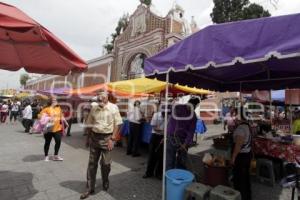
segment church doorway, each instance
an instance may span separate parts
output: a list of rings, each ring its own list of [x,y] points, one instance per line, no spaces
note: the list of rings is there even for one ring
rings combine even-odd
[[[147,56],[143,53],[137,53],[139,54],[135,54],[130,60],[129,65],[127,69],[128,69],[127,74],[127,79],[134,79],[144,77],[144,62]]]

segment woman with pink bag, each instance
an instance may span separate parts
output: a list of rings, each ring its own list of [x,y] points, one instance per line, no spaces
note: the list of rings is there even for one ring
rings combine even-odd
[[[40,119],[35,121],[35,122],[32,128],[32,132],[34,133],[41,134],[45,132],[46,130],[46,126],[51,119],[50,115],[49,117],[45,112],[44,114],[40,115]]]
[[[61,138],[63,135],[64,129],[64,125],[68,128],[68,124],[63,115],[61,108],[57,103],[57,99],[53,97],[49,99],[48,106],[44,108],[40,113],[40,118],[44,115],[49,116],[50,118],[44,128],[44,136],[45,140],[44,149],[45,157],[45,161],[49,161],[49,158],[48,153],[52,138],[54,138],[55,142],[54,153],[53,161],[63,161],[63,158],[59,156],[58,155],[61,143]]]

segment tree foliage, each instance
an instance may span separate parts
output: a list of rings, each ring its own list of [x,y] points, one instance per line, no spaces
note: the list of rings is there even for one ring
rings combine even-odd
[[[265,10],[262,6],[255,3],[250,3],[250,1],[248,0],[213,0],[215,6],[214,7],[211,14],[210,15],[214,23],[222,23],[241,20],[258,18],[271,16],[271,15],[268,10]]]
[[[152,2],[151,0],[140,0],[140,2],[148,6],[150,6]]]
[[[29,75],[24,73],[25,74],[21,74],[20,76],[20,80],[19,80],[21,85],[24,87],[24,85],[25,87],[27,82],[31,77]]]
[[[107,53],[111,53],[114,47],[114,43],[116,39],[122,32],[123,31],[126,29],[129,23],[129,14],[125,14],[119,19],[116,29],[115,27],[115,32],[111,34],[112,39],[110,43],[104,45],[105,50],[106,48]]]
[[[112,38],[111,42],[104,45],[102,46],[106,49],[107,53],[111,53],[113,51],[114,47],[114,43],[116,39],[127,27],[129,23],[129,13],[125,14],[119,19],[116,29],[115,27],[115,32],[111,34],[111,38]],[[149,6],[152,4],[152,0],[140,0],[141,3],[146,5]]]
[[[272,15],[268,12],[270,11],[264,10],[264,8],[262,6],[255,3],[250,4],[248,7],[247,6],[244,10],[244,19],[252,19],[264,17],[268,17]]]

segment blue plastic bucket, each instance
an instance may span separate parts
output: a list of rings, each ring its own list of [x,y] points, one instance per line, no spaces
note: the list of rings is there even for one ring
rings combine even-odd
[[[194,179],[194,175],[190,172],[185,170],[177,169],[171,169],[166,172],[166,194],[167,200],[183,200],[184,196],[184,192],[186,187],[190,184],[191,184]]]

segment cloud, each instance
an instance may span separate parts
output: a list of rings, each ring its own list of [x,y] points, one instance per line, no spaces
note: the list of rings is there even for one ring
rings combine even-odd
[[[19,70],[18,72],[14,72],[2,70],[0,70],[0,89],[5,89],[16,88],[20,86],[19,81],[20,76],[23,72],[24,74],[24,70]]]
[[[83,58],[87,60],[100,56],[102,51],[102,46],[108,37],[113,33],[119,18],[125,13],[132,14],[139,4],[139,0],[51,0],[4,0],[3,2],[16,6],[40,23],[61,39]],[[209,15],[213,7],[213,0],[177,0],[178,4],[182,6],[185,10],[185,16],[189,21],[193,15],[201,28],[212,23]],[[255,0],[255,2],[261,3],[271,11],[273,15],[286,14],[299,11],[300,6],[300,2],[295,0],[279,0],[277,10],[274,9],[268,0]],[[19,87],[19,76],[20,72],[8,72],[0,70],[0,88],[12,87]],[[172,7],[174,0],[153,0],[156,9],[165,16]]]

